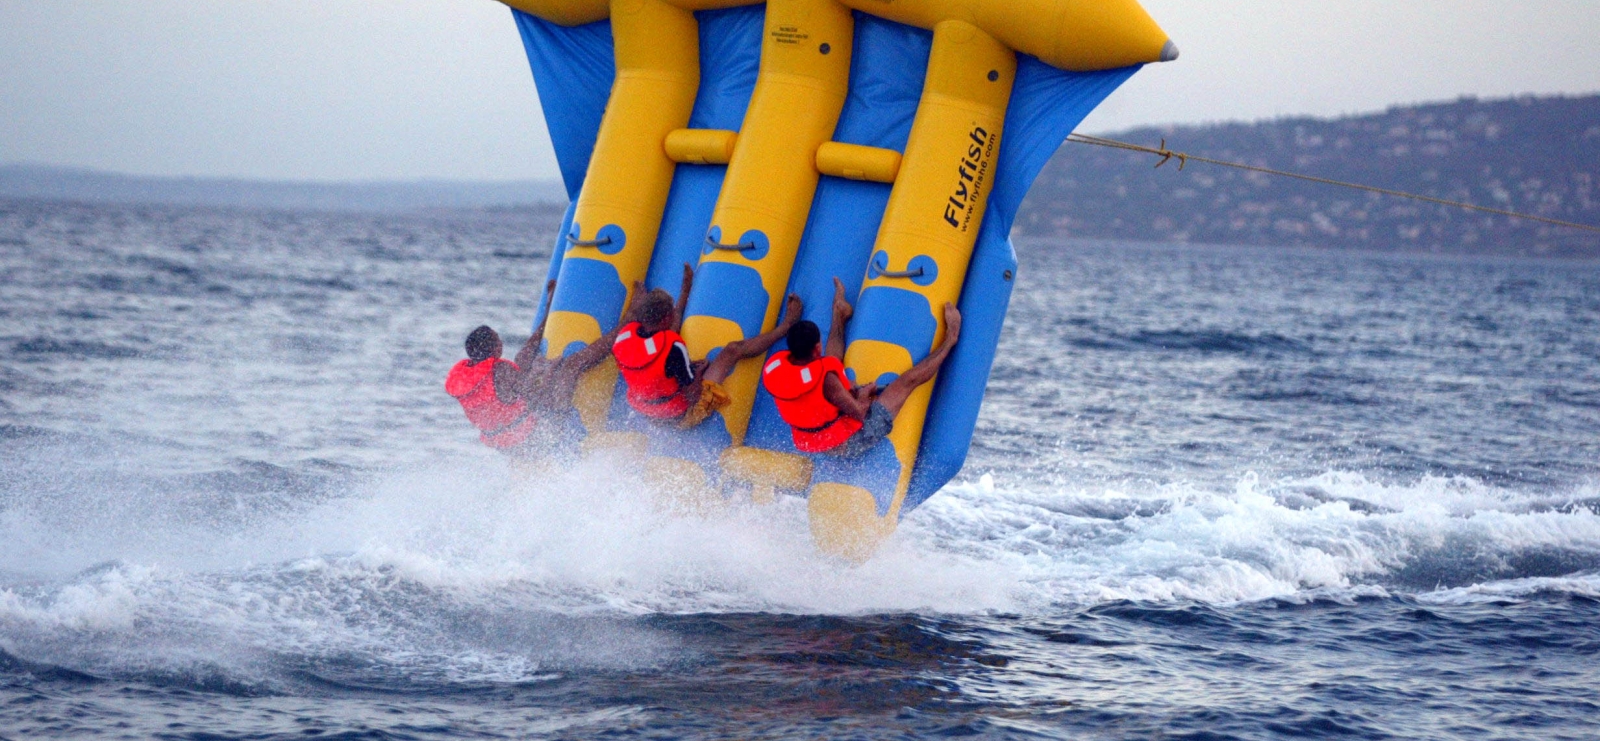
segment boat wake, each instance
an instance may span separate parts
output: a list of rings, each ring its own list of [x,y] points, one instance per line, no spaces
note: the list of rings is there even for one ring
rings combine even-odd
[[[1506,602],[1554,592],[1600,598],[1600,522],[1594,491],[1534,496],[1458,478],[1427,478],[1402,486],[1335,471],[1310,479],[1267,482],[1246,474],[1227,492],[1172,485],[1139,491],[1006,479],[1004,472],[952,486],[914,513],[878,557],[857,568],[818,554],[810,544],[803,501],[789,497],[770,507],[736,506],[706,519],[665,516],[616,460],[595,460],[559,473],[523,481],[487,454],[474,464],[424,467],[346,481],[341,492],[256,467],[239,474],[262,485],[255,500],[227,487],[207,493],[193,488],[217,477],[170,477],[171,487],[104,473],[58,476],[47,496],[7,498],[0,520],[0,648],[16,660],[110,675],[172,676],[188,684],[256,687],[301,682],[362,686],[535,682],[553,667],[628,668],[675,661],[677,640],[638,618],[678,614],[1058,614],[1116,601],[1225,604],[1260,601],[1356,600],[1396,595],[1443,603]],[[300,494],[294,504],[260,507],[276,490]]]

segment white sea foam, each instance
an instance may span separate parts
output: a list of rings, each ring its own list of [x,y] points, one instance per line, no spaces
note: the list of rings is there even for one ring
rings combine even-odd
[[[1420,591],[1406,582],[1424,578],[1469,582],[1499,575],[1525,554],[1554,553],[1580,568],[1600,564],[1600,516],[1584,507],[1556,507],[1548,496],[1527,496],[1464,479],[1425,478],[1410,485],[1385,485],[1353,474],[1327,474],[1313,479],[1265,484],[1252,474],[1242,478],[1231,492],[1177,486],[1141,492],[996,487],[988,477],[974,484],[951,486],[912,519],[920,541],[935,547],[954,547],[978,560],[1011,560],[1025,587],[1019,599],[1034,606],[1121,600],[1186,600],[1225,603],[1287,597],[1306,592],[1359,592],[1375,584],[1401,591]],[[1150,514],[1107,519],[1082,512],[1150,510]],[[1321,494],[1309,503],[1293,493],[1310,488]],[[968,537],[941,539],[937,534],[958,532]]]
[[[1558,577],[1532,577],[1490,581],[1461,587],[1443,589],[1415,594],[1420,602],[1439,604],[1473,604],[1521,602],[1535,595],[1548,594],[1562,594],[1573,595],[1600,600],[1600,573],[1590,572]]]
[[[880,610],[976,611],[1006,606],[1021,583],[1001,565],[907,540],[895,541],[867,565],[853,568],[818,554],[810,543],[803,500],[785,498],[772,507],[737,506],[708,518],[675,517],[655,511],[648,491],[608,461],[594,461],[544,480],[514,484],[506,480],[463,480],[458,472],[419,471],[383,481],[370,495],[331,502],[301,522],[286,523],[285,547],[302,549],[306,554],[343,553],[368,568],[392,568],[419,583],[453,590],[494,591],[509,586],[539,592],[553,609],[609,608],[630,612],[688,612],[710,610],[776,610],[841,613]]]
[[[75,506],[70,496],[6,511],[0,530],[0,650],[64,665],[228,677],[231,682],[278,675],[261,664],[269,654],[348,657],[383,682],[397,665],[414,681],[537,681],[551,666],[634,666],[670,660],[678,650],[673,637],[617,617],[642,614],[751,611],[847,614],[867,612],[1050,613],[1113,600],[1167,601],[1344,600],[1401,592],[1438,603],[1509,601],[1551,591],[1600,597],[1600,517],[1587,508],[1460,479],[1429,478],[1404,486],[1342,473],[1267,483],[1247,474],[1229,491],[1174,485],[1126,490],[1009,480],[1003,474],[952,485],[908,518],[887,546],[866,565],[849,566],[816,553],[809,540],[804,501],[787,497],[770,507],[738,506],[706,519],[658,514],[645,490],[616,461],[598,460],[523,483],[488,456],[472,465],[421,467],[375,479],[353,492],[299,510],[268,512],[227,525],[181,517],[134,493],[117,507],[118,521],[61,515]],[[1556,573],[1518,573],[1526,561]]]

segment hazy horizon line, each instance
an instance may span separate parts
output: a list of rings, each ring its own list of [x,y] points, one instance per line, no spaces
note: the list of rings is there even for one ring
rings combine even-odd
[[[73,174],[145,180],[182,181],[203,181],[217,183],[263,184],[316,187],[321,186],[457,185],[499,185],[512,186],[532,184],[540,185],[561,184],[560,177],[539,178],[535,177],[504,179],[475,179],[440,177],[406,178],[296,179],[261,177],[242,175],[211,175],[195,174],[175,175],[138,173],[81,165],[20,160],[0,162],[0,171],[46,171],[62,174]]]

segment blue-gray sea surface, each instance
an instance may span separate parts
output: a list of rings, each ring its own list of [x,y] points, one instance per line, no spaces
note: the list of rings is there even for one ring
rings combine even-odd
[[[352,215],[0,201],[0,738],[280,739],[643,738],[1486,739],[1595,739],[1600,726],[1600,265],[1286,250],[1023,243],[1018,289],[966,471],[908,519],[875,560],[854,569],[814,553],[798,498],[694,520],[662,516],[619,461],[599,458],[523,483],[479,444],[441,383],[467,330],[481,322],[525,334],[559,214],[525,211]]]

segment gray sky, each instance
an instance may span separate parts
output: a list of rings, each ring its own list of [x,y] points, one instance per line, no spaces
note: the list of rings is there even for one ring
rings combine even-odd
[[[411,178],[508,179],[557,176],[531,78],[509,9],[489,0],[0,0],[0,161],[84,166],[139,174],[229,176],[323,180]],[[1334,115],[1470,94],[1487,97],[1529,93],[1600,92],[1600,0],[1145,0],[1146,7],[1179,44],[1181,60],[1141,71],[1084,124],[1084,131],[1106,131],[1143,124],[1251,119],[1298,114]]]

